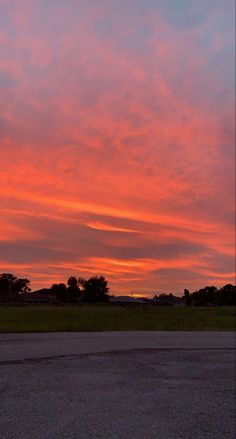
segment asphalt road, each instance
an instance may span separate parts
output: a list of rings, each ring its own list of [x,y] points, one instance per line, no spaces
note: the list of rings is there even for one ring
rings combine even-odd
[[[235,437],[235,334],[231,332],[109,332],[105,333],[11,334],[0,334],[0,439],[177,439],[230,439]]]

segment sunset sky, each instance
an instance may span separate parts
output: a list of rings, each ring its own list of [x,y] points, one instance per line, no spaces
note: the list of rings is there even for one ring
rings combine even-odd
[[[209,284],[220,286],[234,281],[234,0],[0,0],[0,272],[11,272],[20,277],[29,277],[34,289],[49,286],[54,282],[65,281],[69,275],[88,277],[95,274],[105,275],[114,294],[133,292],[147,296],[159,292],[182,293],[184,288],[193,290]]]

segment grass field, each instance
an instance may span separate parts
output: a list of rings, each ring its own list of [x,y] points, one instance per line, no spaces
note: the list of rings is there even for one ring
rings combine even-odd
[[[33,306],[4,306],[0,307],[0,332],[29,332],[74,331],[108,331],[131,330],[181,330],[185,331],[198,330],[234,330],[236,325],[236,308],[232,307],[207,308],[167,307],[161,307],[146,305],[131,306],[93,305],[71,306],[45,306],[35,305]]]

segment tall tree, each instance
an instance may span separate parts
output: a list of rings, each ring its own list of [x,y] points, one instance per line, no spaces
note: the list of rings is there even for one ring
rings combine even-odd
[[[0,294],[3,295],[19,295],[25,293],[27,293],[31,291],[30,286],[30,281],[27,279],[18,278],[12,274],[8,273],[2,273],[0,276]]]
[[[70,276],[67,283],[68,285],[67,292],[66,296],[67,302],[73,303],[77,302],[81,295],[81,291],[79,287],[77,278],[74,276]]]
[[[185,301],[186,306],[191,306],[192,304],[192,298],[190,294],[189,290],[185,289],[184,292],[183,300]]]
[[[219,305],[230,306],[236,306],[236,286],[229,284],[227,284],[219,290],[219,296],[218,294],[219,300]]]
[[[57,300],[64,302],[66,301],[66,296],[67,288],[65,284],[64,283],[61,283],[57,284],[53,284],[51,288],[51,293],[55,295]]]
[[[85,282],[84,286],[83,299],[84,302],[92,303],[95,302],[108,302],[109,300],[109,295],[108,297],[109,290],[108,283],[106,279],[102,276],[93,276]]]
[[[67,282],[68,287],[74,288],[74,289],[78,288],[78,281],[76,277],[75,276],[71,276],[71,278],[70,276]]]

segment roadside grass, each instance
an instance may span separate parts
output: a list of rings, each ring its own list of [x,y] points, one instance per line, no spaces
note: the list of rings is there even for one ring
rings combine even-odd
[[[65,306],[50,306],[44,305],[22,306],[0,306],[0,332],[49,332],[80,331],[127,331],[131,330],[188,331],[211,331],[220,330],[224,331],[231,330],[235,330],[236,324],[236,307],[211,307],[207,308],[199,307],[179,307],[165,306],[161,307],[149,305],[107,305],[93,304],[95,305]]]

